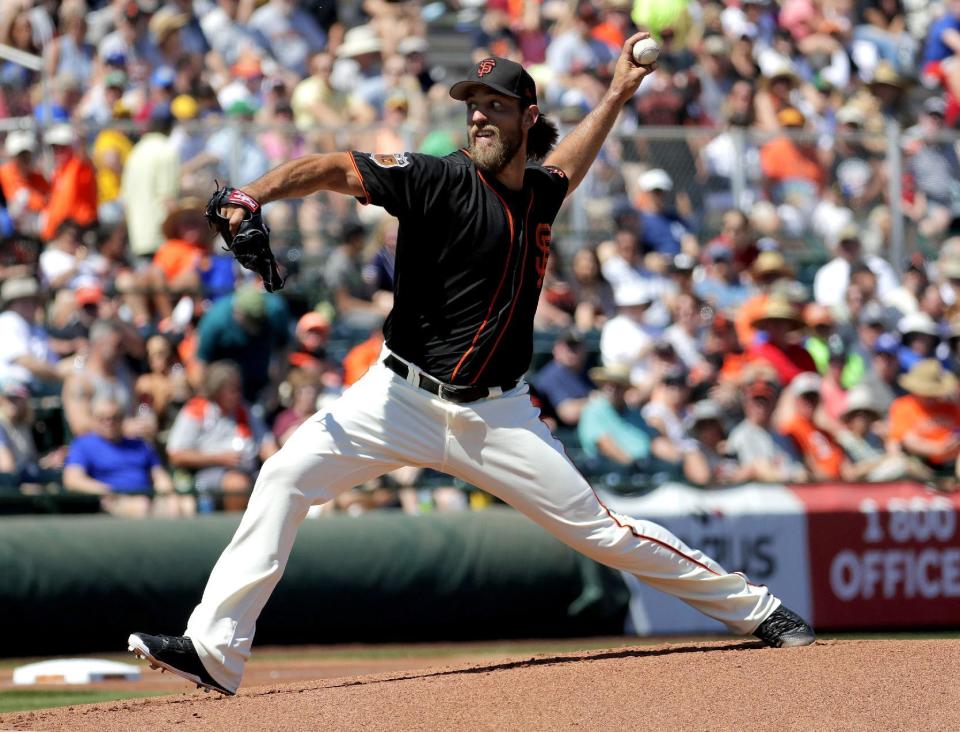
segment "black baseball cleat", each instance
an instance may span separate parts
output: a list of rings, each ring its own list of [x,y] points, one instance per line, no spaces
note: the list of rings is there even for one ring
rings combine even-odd
[[[236,693],[217,683],[206,670],[191,640],[187,637],[134,633],[128,637],[128,649],[138,657],[147,660],[151,668],[156,669],[167,670],[195,684],[206,691],[213,690],[232,697]]]
[[[813,644],[816,638],[813,629],[797,614],[785,606],[781,604],[769,617],[758,626],[753,635],[772,647],[798,647]]]

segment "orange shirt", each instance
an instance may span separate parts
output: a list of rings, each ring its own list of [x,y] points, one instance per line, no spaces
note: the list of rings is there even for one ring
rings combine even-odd
[[[793,141],[785,137],[773,139],[761,147],[760,156],[762,170],[765,176],[774,181],[781,181],[791,179],[801,179],[808,180],[822,187],[825,179],[825,171],[816,159],[811,155],[807,154]]]
[[[32,170],[24,176],[15,161],[11,160],[0,166],[0,186],[8,203],[14,200],[17,193],[23,189],[27,189],[28,193],[26,208],[31,211],[40,212],[46,204],[50,189],[49,184],[41,174]]]
[[[907,394],[894,400],[890,408],[889,417],[890,424],[888,438],[892,441],[900,443],[908,433],[933,442],[947,442],[954,435],[960,433],[960,403],[944,400],[938,400],[929,404],[924,404],[919,397]],[[957,450],[946,450],[928,457],[930,461],[937,464],[949,462],[957,457]]]
[[[734,323],[737,336],[741,346],[746,351],[752,344],[756,332],[751,323],[763,314],[766,310],[769,299],[769,294],[760,293],[745,301],[740,307],[735,317]]]
[[[206,254],[206,247],[201,244],[197,244],[178,239],[171,239],[164,242],[155,253],[152,261],[153,265],[161,270],[168,281],[174,280],[185,271],[195,268],[199,259]]]
[[[346,355],[343,361],[344,377],[343,382],[345,387],[351,385],[360,379],[377,360],[383,345],[383,335],[377,332],[365,341],[352,348]]]
[[[40,237],[47,241],[53,238],[59,225],[69,218],[81,226],[87,226],[97,221],[97,211],[98,191],[95,171],[91,163],[83,157],[73,156],[53,174],[50,198],[45,210],[46,218]]]
[[[821,478],[841,480],[841,465],[844,459],[843,449],[827,434],[821,431],[810,421],[795,415],[781,429],[782,433],[794,439],[803,455],[811,460]]]

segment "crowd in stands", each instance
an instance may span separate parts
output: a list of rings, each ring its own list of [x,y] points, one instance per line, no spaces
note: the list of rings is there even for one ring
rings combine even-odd
[[[103,496],[103,509],[124,516],[243,509],[259,467],[303,421],[363,375],[381,353],[383,320],[392,306],[397,222],[382,211],[327,193],[264,207],[288,286],[272,294],[221,249],[202,212],[215,180],[241,186],[292,156],[343,149],[447,155],[465,142],[461,107],[446,94],[450,76],[492,53],[522,61],[537,81],[542,109],[566,130],[598,103],[624,40],[637,28],[649,30],[663,47],[658,68],[628,104],[578,195],[561,211],[537,316],[531,395],[575,462],[590,476],[625,489],[643,489],[671,479],[707,487],[741,483],[918,480],[955,486],[960,442],[960,168],[954,130],[960,118],[960,0],[846,0],[497,0],[423,3],[411,0],[4,0],[0,13],[0,283],[0,493],[38,493],[55,483],[68,491]],[[342,497],[330,510],[461,508],[488,500],[449,479],[417,469],[402,469]],[[905,244],[905,262],[891,258],[894,232]],[[435,58],[453,42],[463,56]]]

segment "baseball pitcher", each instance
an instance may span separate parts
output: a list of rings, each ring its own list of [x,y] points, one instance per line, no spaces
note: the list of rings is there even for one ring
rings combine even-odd
[[[571,463],[532,405],[523,378],[531,359],[533,320],[548,258],[552,223],[563,201],[583,179],[622,108],[651,69],[633,61],[633,45],[649,35],[641,32],[626,41],[604,100],[555,147],[557,130],[539,111],[534,80],[519,64],[499,57],[486,58],[449,90],[452,98],[465,102],[469,147],[441,158],[412,153],[382,155],[351,152],[310,155],[283,164],[239,190],[221,189],[214,197],[209,212],[242,263],[262,273],[268,289],[283,286],[259,212],[263,203],[331,190],[383,208],[399,219],[394,308],[384,326],[385,344],[379,363],[331,405],[310,418],[262,468],[238,530],[213,569],[201,601],[189,618],[184,636],[131,634],[128,645],[134,653],[207,689],[234,694],[250,654],[256,620],[283,572],[299,526],[310,506],[403,465],[425,466],[454,475],[495,495],[580,552],[681,599],[740,634],[754,634],[772,647],[813,643],[813,630],[766,589],[730,572],[656,524],[619,515],[608,509]]]

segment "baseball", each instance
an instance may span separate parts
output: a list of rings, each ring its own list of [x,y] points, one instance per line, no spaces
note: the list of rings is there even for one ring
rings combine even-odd
[[[633,57],[636,63],[642,66],[648,66],[657,61],[660,52],[660,48],[652,38],[647,38],[639,40],[633,47]]]

